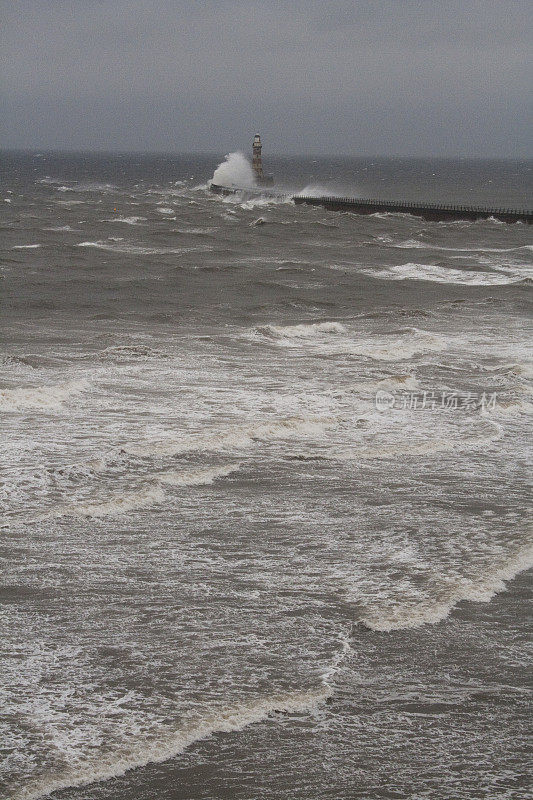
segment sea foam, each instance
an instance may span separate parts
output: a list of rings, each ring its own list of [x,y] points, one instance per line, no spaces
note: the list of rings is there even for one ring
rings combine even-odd
[[[120,515],[134,510],[146,508],[163,503],[166,497],[164,485],[181,487],[207,485],[212,484],[217,478],[225,477],[239,469],[240,464],[228,464],[221,466],[192,470],[163,472],[155,474],[151,482],[141,484],[134,490],[116,494],[108,499],[97,499],[66,504],[58,507],[55,511],[41,516],[37,520],[66,516],[90,517],[95,518]]]
[[[367,274],[382,280],[411,280],[428,281],[441,283],[479,286],[502,285],[520,282],[526,278],[527,274],[506,273],[502,271],[496,272],[483,272],[450,268],[434,265],[415,263],[407,263],[379,270],[362,270]]]
[[[27,409],[46,410],[58,410],[71,395],[77,394],[87,389],[89,382],[85,379],[79,379],[52,386],[39,386],[0,390],[0,409],[14,412]]]
[[[331,418],[315,417],[290,417],[292,418],[279,419],[254,425],[244,425],[221,429],[214,429],[210,432],[196,435],[190,434],[175,435],[171,433],[163,440],[127,445],[123,449],[133,455],[147,456],[176,455],[180,453],[210,451],[229,451],[247,449],[258,443],[302,437],[313,437],[322,436],[330,425],[335,422]]]
[[[428,598],[418,603],[400,602],[385,608],[378,603],[375,609],[371,608],[359,619],[365,626],[375,631],[386,632],[419,627],[426,624],[435,624],[445,619],[460,601],[481,602],[489,602],[496,594],[505,590],[505,583],[521,572],[533,567],[533,545],[528,545],[511,555],[505,560],[488,568],[476,577],[459,577],[447,580],[447,590],[436,599]]]
[[[275,714],[289,715],[310,713],[329,698],[334,692],[333,682],[344,661],[353,651],[347,633],[340,637],[340,647],[320,677],[320,683],[316,687],[294,692],[276,692],[268,696],[232,704],[219,704],[200,713],[187,715],[177,730],[165,732],[158,738],[142,741],[135,740],[118,752],[102,754],[96,759],[76,759],[71,767],[54,776],[50,775],[34,781],[14,794],[12,800],[34,800],[65,788],[86,785],[120,776],[133,769],[152,763],[161,763],[179,755],[192,745],[217,733],[231,733],[241,731],[251,725],[266,721]]]

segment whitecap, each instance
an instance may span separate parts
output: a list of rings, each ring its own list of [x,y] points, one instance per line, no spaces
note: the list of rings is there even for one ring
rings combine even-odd
[[[126,217],[119,216],[111,218],[101,220],[102,222],[115,223],[122,223],[132,225],[136,225],[139,223],[147,220],[147,218],[143,216],[132,216]]]
[[[520,282],[527,276],[523,274],[513,274],[502,272],[482,272],[470,270],[462,270],[427,264],[411,263],[402,264],[378,270],[361,270],[366,274],[382,280],[414,280],[453,284],[488,286],[493,285],[505,285]]]
[[[133,455],[146,456],[169,455],[196,451],[203,452],[229,451],[247,449],[258,443],[302,437],[320,437],[334,421],[330,418],[310,417],[291,417],[253,425],[246,425],[223,429],[215,429],[210,432],[196,435],[187,434],[177,435],[171,433],[163,440],[127,445],[123,449]]]
[[[134,490],[116,494],[108,499],[84,500],[58,507],[55,511],[38,518],[36,520],[65,516],[76,516],[97,518],[111,516],[117,516],[134,510],[146,508],[163,503],[166,497],[164,486],[182,487],[206,485],[212,484],[217,478],[226,477],[240,468],[240,464],[228,464],[222,466],[191,470],[162,472],[154,475],[152,481],[141,485]]]
[[[334,694],[334,678],[342,667],[343,663],[353,652],[348,633],[342,633],[339,637],[340,647],[322,673],[316,686],[298,691],[288,692],[274,692],[269,695],[230,704],[218,702],[211,707],[187,714],[177,729],[163,731],[159,738],[129,740],[122,751],[99,754],[98,758],[76,758],[72,766],[54,776],[49,775],[31,782],[13,796],[13,800],[34,800],[65,788],[84,786],[123,775],[130,770],[152,763],[162,763],[183,753],[188,747],[217,733],[231,733],[241,731],[251,725],[266,721],[275,714],[308,714],[316,709]]]
[[[373,630],[384,632],[420,627],[426,624],[435,624],[446,618],[457,604],[462,601],[481,602],[489,602],[496,594],[505,590],[505,582],[511,580],[519,573],[533,567],[533,546],[528,545],[511,555],[505,560],[484,569],[482,573],[474,577],[458,577],[443,579],[442,583],[446,588],[442,590],[439,597],[433,599],[429,597],[419,602],[392,602],[385,606],[377,602],[375,608],[370,607],[359,620],[367,627]]]
[[[72,395],[78,394],[87,389],[89,382],[85,379],[67,381],[62,384],[47,386],[22,387],[0,390],[0,409],[13,412],[21,411],[26,409],[45,410],[59,410],[65,401]]]
[[[332,321],[333,322],[326,322],[285,326],[265,325],[256,327],[255,332],[268,338],[279,339],[305,339],[328,334],[344,334],[347,332],[345,327],[341,323]]]

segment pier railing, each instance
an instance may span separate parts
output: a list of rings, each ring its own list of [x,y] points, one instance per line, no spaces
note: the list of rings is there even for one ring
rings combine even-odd
[[[527,209],[505,208],[496,208],[466,205],[429,203],[421,202],[410,202],[395,200],[384,200],[372,198],[362,198],[331,196],[309,196],[297,195],[292,198],[298,202],[329,203],[340,203],[348,205],[362,205],[386,207],[419,209],[441,211],[493,214],[509,214],[525,216],[529,216],[533,215],[533,211]]]
[[[238,194],[267,197],[271,199],[289,198],[297,204],[305,204],[325,207],[337,211],[346,211],[364,215],[376,213],[402,213],[416,215],[431,221],[463,220],[487,219],[493,217],[498,220],[509,223],[518,222],[533,224],[533,211],[528,209],[483,207],[466,204],[451,204],[429,203],[418,201],[385,200],[373,198],[362,198],[331,196],[311,196],[282,194],[254,189],[240,189],[236,187],[224,187],[211,184],[211,190],[223,195]]]
[[[487,218],[492,217],[508,222],[520,221],[533,224],[533,211],[526,209],[485,207],[461,204],[450,204],[428,203],[414,201],[384,200],[373,198],[362,198],[331,196],[309,196],[297,195],[292,198],[296,204],[318,205],[331,208],[335,210],[352,210],[356,213],[408,213],[432,219],[447,218],[466,219]]]

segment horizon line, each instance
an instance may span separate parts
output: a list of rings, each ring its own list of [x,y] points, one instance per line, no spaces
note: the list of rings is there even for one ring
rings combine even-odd
[[[35,147],[29,148],[4,147],[0,146],[0,153],[11,153],[32,155],[36,157],[40,155],[79,155],[124,156],[140,155],[147,156],[196,156],[225,158],[231,152],[240,152],[246,155],[246,151],[237,148],[228,152],[209,150],[185,150],[181,151],[173,150],[139,150],[71,148],[51,149],[46,147],[42,148]],[[464,155],[396,154],[392,155],[380,154],[358,155],[343,153],[319,153],[275,152],[271,151],[266,156],[266,161],[270,158],[299,158],[303,160],[317,158],[338,158],[358,160],[399,160],[403,159],[416,160],[428,160],[503,161],[533,161],[533,155],[504,156],[488,155],[482,156]]]

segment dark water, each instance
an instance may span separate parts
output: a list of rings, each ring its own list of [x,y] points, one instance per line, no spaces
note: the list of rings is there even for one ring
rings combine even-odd
[[[3,442],[2,619],[3,796],[109,799],[317,798],[527,798],[527,653],[530,550],[527,425],[531,410],[530,307],[532,248],[531,227],[488,222],[431,223],[403,215],[352,216],[281,202],[214,197],[204,187],[218,161],[207,157],[4,155],[2,181],[2,388]],[[309,160],[271,161],[282,187],[398,198],[530,207],[531,163]]]

